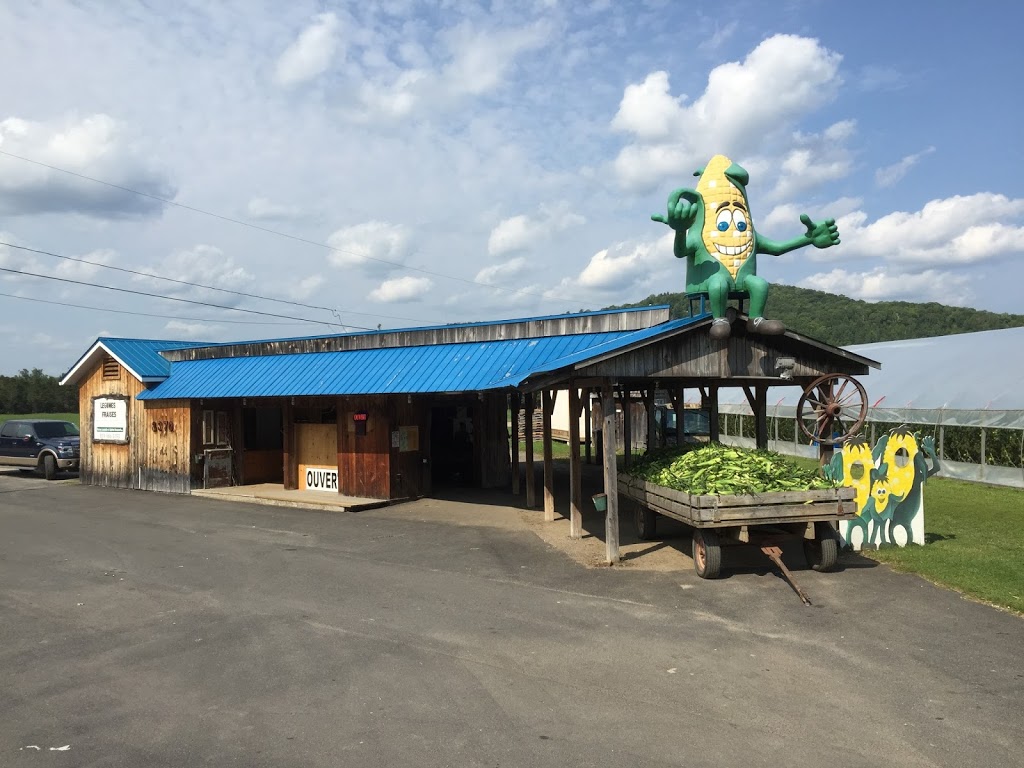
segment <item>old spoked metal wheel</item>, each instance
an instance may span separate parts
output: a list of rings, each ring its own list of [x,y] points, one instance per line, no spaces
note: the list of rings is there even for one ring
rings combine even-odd
[[[805,436],[821,445],[831,446],[841,443],[858,432],[866,420],[868,409],[867,394],[862,384],[854,378],[845,374],[829,374],[820,377],[808,385],[798,402],[796,411],[798,423]]]

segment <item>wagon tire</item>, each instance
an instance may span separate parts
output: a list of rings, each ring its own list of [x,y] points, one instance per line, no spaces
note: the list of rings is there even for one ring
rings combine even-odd
[[[648,508],[641,506],[637,506],[635,517],[635,523],[637,536],[640,541],[648,541],[652,540],[656,537],[657,519],[657,514]]]
[[[838,536],[836,530],[826,523],[817,523],[815,527],[815,540],[804,540],[804,552],[808,564],[813,570],[821,572],[829,572],[834,571],[838,563]]]
[[[718,535],[712,531],[699,529],[694,531],[692,542],[692,553],[695,571],[698,576],[703,579],[716,579],[721,573],[721,548]]]
[[[57,472],[57,465],[55,457],[51,454],[46,453],[41,457],[40,462],[41,471],[46,480],[51,480],[55,479]]]

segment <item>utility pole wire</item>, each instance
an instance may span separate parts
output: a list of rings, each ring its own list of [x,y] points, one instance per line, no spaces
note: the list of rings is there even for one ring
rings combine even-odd
[[[216,304],[194,300],[99,284],[18,270],[4,267],[0,267],[0,272],[40,278],[125,293],[221,309],[283,319],[343,328],[354,328],[360,330],[374,330],[369,328],[347,324],[335,323],[249,309]]]
[[[145,192],[102,180],[0,149],[0,155],[9,157],[72,176],[207,216],[313,246],[410,271],[432,276],[510,293],[531,296],[549,301],[575,302],[575,300],[559,297],[547,296],[522,289],[514,289],[415,267],[405,264],[337,248],[325,243],[261,226],[253,223],[202,209]]]
[[[236,320],[165,315],[107,308],[48,300],[6,293],[0,293],[0,297],[4,297],[33,302],[72,308],[77,308],[107,313],[113,313],[156,318],[166,320],[177,320],[221,324],[291,326],[302,324],[298,322],[277,322]]]
[[[28,252],[112,270],[153,279],[162,280],[181,285],[222,292],[243,297],[291,305],[310,309],[327,311],[337,316],[339,312],[333,308],[307,304],[290,300],[280,299],[176,279],[155,274],[101,263],[80,258],[63,255],[48,251],[26,247],[0,240],[0,245]],[[352,314],[414,322],[418,319],[396,316],[392,316],[346,310],[346,314]]]

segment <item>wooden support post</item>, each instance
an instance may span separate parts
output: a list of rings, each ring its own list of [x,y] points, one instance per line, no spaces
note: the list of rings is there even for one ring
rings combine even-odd
[[[644,403],[646,411],[647,423],[647,428],[646,449],[648,452],[658,446],[656,422],[655,403],[655,391],[652,387],[644,391]]]
[[[582,397],[584,417],[584,430],[585,460],[588,465],[593,462],[592,453],[592,445],[593,437],[591,407],[591,392],[589,388],[584,388],[582,392]]]
[[[530,392],[525,394],[524,424],[525,459],[526,507],[532,509],[536,507],[536,489],[535,480],[533,427],[534,405],[534,393]]]
[[[716,386],[710,386],[708,391],[707,404],[709,411],[709,439],[713,442],[720,442],[719,421],[719,388]]]
[[[755,405],[754,413],[755,423],[755,441],[757,449],[767,450],[768,446],[767,403],[767,387],[758,385],[755,389],[755,395],[754,399]]]
[[[551,418],[554,405],[555,397],[551,390],[545,388],[542,393],[543,474],[544,516],[544,522],[553,522],[555,518],[555,507],[553,483],[553,460]]]
[[[605,407],[602,390],[596,402],[596,406],[592,411],[592,420],[594,425],[595,453],[596,461],[603,464],[603,447],[604,443],[603,430],[603,415]]]
[[[510,407],[512,420],[511,437],[512,494],[519,495],[521,491],[520,482],[520,455],[519,432],[519,422],[521,407],[521,395],[517,392],[510,394]]]
[[[286,402],[282,409],[283,443],[283,486],[285,490],[296,490],[298,486],[298,474],[295,438],[294,409],[290,402]]]
[[[609,385],[603,388],[602,400],[604,404],[604,449],[603,453],[604,485],[607,505],[606,520],[606,562],[610,565],[618,563],[620,558],[619,547],[619,533],[616,452],[616,433],[614,395]]]
[[[582,520],[581,516],[582,500],[582,487],[580,449],[579,441],[580,437],[579,425],[581,412],[580,394],[574,383],[570,381],[569,388],[569,430],[570,466],[570,538],[577,539],[582,536]]]
[[[623,413],[623,432],[624,454],[624,467],[629,468],[632,462],[632,433],[631,402],[630,393],[627,387],[625,390],[620,388],[619,394],[622,405]]]

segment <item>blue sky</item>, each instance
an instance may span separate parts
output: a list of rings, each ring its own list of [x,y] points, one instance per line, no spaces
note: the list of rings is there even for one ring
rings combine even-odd
[[[763,278],[873,300],[937,301],[1006,312],[1024,311],[1017,286],[1024,282],[1024,205],[1021,103],[1014,77],[1024,71],[1018,3],[745,1],[716,5],[669,2],[542,2],[212,3],[44,2],[0,7],[0,228],[0,242],[86,260],[73,262],[0,244],[0,267],[315,320],[309,323],[186,304],[0,271],[0,374],[37,366],[58,375],[99,335],[218,340],[314,334],[348,327],[392,327],[548,314],[636,301],[656,292],[683,290],[684,266],[672,256],[669,230],[649,220],[676,186],[694,186],[691,172],[720,152],[750,170],[749,196],[755,228],[777,241],[802,233],[799,214],[838,219],[842,244],[758,260]],[[104,268],[100,264],[309,305],[273,303]],[[180,203],[177,207],[43,167],[38,162]],[[261,227],[248,227],[181,207],[188,206]],[[42,305],[28,298],[97,308]]]

